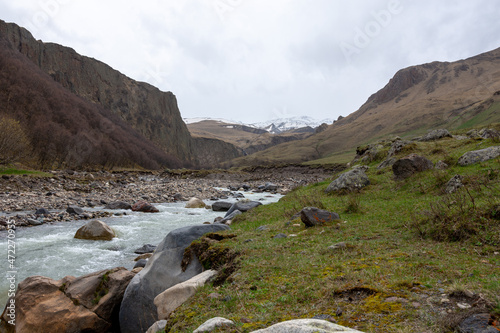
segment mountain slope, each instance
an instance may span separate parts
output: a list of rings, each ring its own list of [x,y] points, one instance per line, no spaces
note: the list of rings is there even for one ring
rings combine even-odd
[[[500,48],[474,57],[454,62],[437,62],[406,68],[398,71],[386,86],[373,95],[355,112],[329,126],[327,130],[292,144],[283,144],[245,158],[241,158],[232,162],[238,165],[283,162],[302,162],[324,158],[343,151],[352,150],[358,145],[370,142],[390,135],[415,136],[424,133],[428,130],[440,127],[446,127],[451,130],[466,125],[477,125],[500,121],[500,101],[497,93],[500,89]]]
[[[72,94],[15,49],[11,43],[0,36],[0,116],[14,118],[20,122],[31,142],[31,161],[42,168],[63,167],[75,168],[90,167],[97,165],[111,167],[117,166],[132,167],[139,166],[152,169],[162,166],[178,167],[182,163],[176,158],[167,154],[116,116],[98,105],[90,103]]]
[[[99,105],[117,115],[146,137],[150,139],[168,153],[172,154],[185,161],[194,161],[192,142],[188,131],[181,117],[174,94],[170,92],[163,92],[147,83],[134,81],[100,61],[80,55],[70,48],[52,43],[45,43],[35,40],[29,31],[12,23],[6,23],[0,20],[0,35],[10,41],[14,47],[64,87],[86,100]]]
[[[302,139],[310,135],[310,132],[303,133],[287,132],[279,134],[272,134],[265,130],[240,124],[228,123],[216,120],[202,120],[204,121],[194,122],[187,125],[190,132],[195,138],[206,138],[222,140],[233,145],[238,148],[241,152],[238,156],[249,155],[254,153],[277,145],[286,142],[294,141]]]

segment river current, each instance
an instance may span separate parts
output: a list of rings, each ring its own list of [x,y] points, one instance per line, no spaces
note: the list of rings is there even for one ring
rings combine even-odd
[[[135,263],[133,259],[138,256],[133,252],[138,248],[147,243],[157,245],[172,230],[186,226],[199,224],[206,221],[211,222],[218,216],[224,216],[225,212],[217,212],[207,209],[186,209],[184,201],[177,203],[160,203],[154,205],[161,211],[157,213],[144,213],[128,211],[112,211],[115,212],[126,212],[125,216],[100,219],[114,229],[117,237],[110,241],[96,241],[82,240],[73,238],[78,228],[89,221],[84,220],[68,222],[62,222],[26,228],[17,228],[15,235],[15,256],[14,269],[10,269],[10,264],[7,260],[8,246],[7,231],[1,231],[0,236],[0,248],[2,252],[0,266],[4,273],[0,283],[0,306],[2,311],[8,297],[9,287],[8,272],[16,271],[15,276],[16,283],[20,282],[28,276],[37,275],[58,279],[68,275],[79,276],[104,269],[121,266],[131,270]],[[263,193],[253,193],[243,192],[245,198],[259,201],[265,204],[276,202],[282,196]],[[231,198],[223,201],[236,202]],[[214,202],[205,200],[208,205]]]

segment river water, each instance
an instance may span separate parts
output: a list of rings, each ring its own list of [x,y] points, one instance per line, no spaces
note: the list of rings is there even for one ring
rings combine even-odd
[[[121,266],[131,270],[135,263],[133,259],[138,256],[133,251],[147,243],[157,245],[171,230],[181,227],[199,224],[207,221],[212,222],[217,216],[224,216],[225,212],[216,212],[206,209],[185,209],[185,202],[154,204],[161,211],[155,214],[126,211],[126,216],[100,219],[114,229],[117,237],[110,241],[97,241],[81,240],[73,238],[78,228],[88,222],[84,220],[68,222],[62,222],[27,228],[17,228],[15,235],[15,274],[17,284],[30,275],[41,275],[55,279],[59,279],[67,275],[78,276],[109,268]],[[0,234],[0,248],[2,252],[0,266],[1,270],[5,272],[0,283],[0,308],[1,312],[8,298],[9,287],[8,272],[13,271],[7,259],[8,247],[7,232],[3,230]],[[282,196],[263,193],[253,193],[243,192],[245,198],[259,201],[265,204],[276,202]],[[223,201],[236,202],[231,198]],[[204,201],[212,205],[213,201]]]

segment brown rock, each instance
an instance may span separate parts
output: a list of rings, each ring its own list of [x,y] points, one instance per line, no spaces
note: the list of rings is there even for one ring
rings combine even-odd
[[[47,332],[80,332],[84,331],[95,332],[105,332],[111,327],[110,323],[106,322],[93,312],[67,297],[60,289],[63,288],[63,280],[56,281],[42,276],[34,276],[26,279],[19,284],[18,290],[16,296],[16,332],[20,333]]]
[[[151,213],[155,213],[159,212],[159,210],[151,204],[144,201],[139,201],[132,205],[132,211],[137,211]]]
[[[301,220],[305,225],[307,227],[320,226],[332,221],[340,218],[338,214],[333,212],[330,212],[326,210],[319,209],[315,207],[304,207],[300,213]]]
[[[74,238],[80,239],[97,240],[110,240],[116,236],[114,232],[108,225],[101,221],[95,220],[89,222],[77,230],[76,234],[75,234]]]
[[[134,274],[121,267],[93,273],[77,278],[69,276],[57,281],[46,277],[38,276],[29,277],[20,283],[16,297],[16,332],[105,332],[118,328],[118,312],[124,292]]]

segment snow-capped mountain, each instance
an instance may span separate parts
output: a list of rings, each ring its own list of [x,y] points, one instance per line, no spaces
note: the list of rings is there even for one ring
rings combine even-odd
[[[326,119],[319,121],[313,118],[306,116],[297,117],[280,118],[258,123],[249,124],[245,124],[241,122],[237,121],[218,118],[199,117],[197,118],[185,118],[183,119],[186,124],[191,124],[209,120],[229,124],[235,124],[261,129],[273,134],[278,134],[287,131],[303,128],[309,127],[314,129],[324,123],[330,124],[334,123],[332,119]]]
[[[326,119],[319,121],[316,119],[306,116],[299,116],[301,117],[280,118],[258,123],[250,124],[249,126],[257,127],[258,128],[263,129],[271,133],[276,134],[283,132],[300,128],[307,127],[315,128],[319,126],[323,123],[332,124],[334,119]]]

